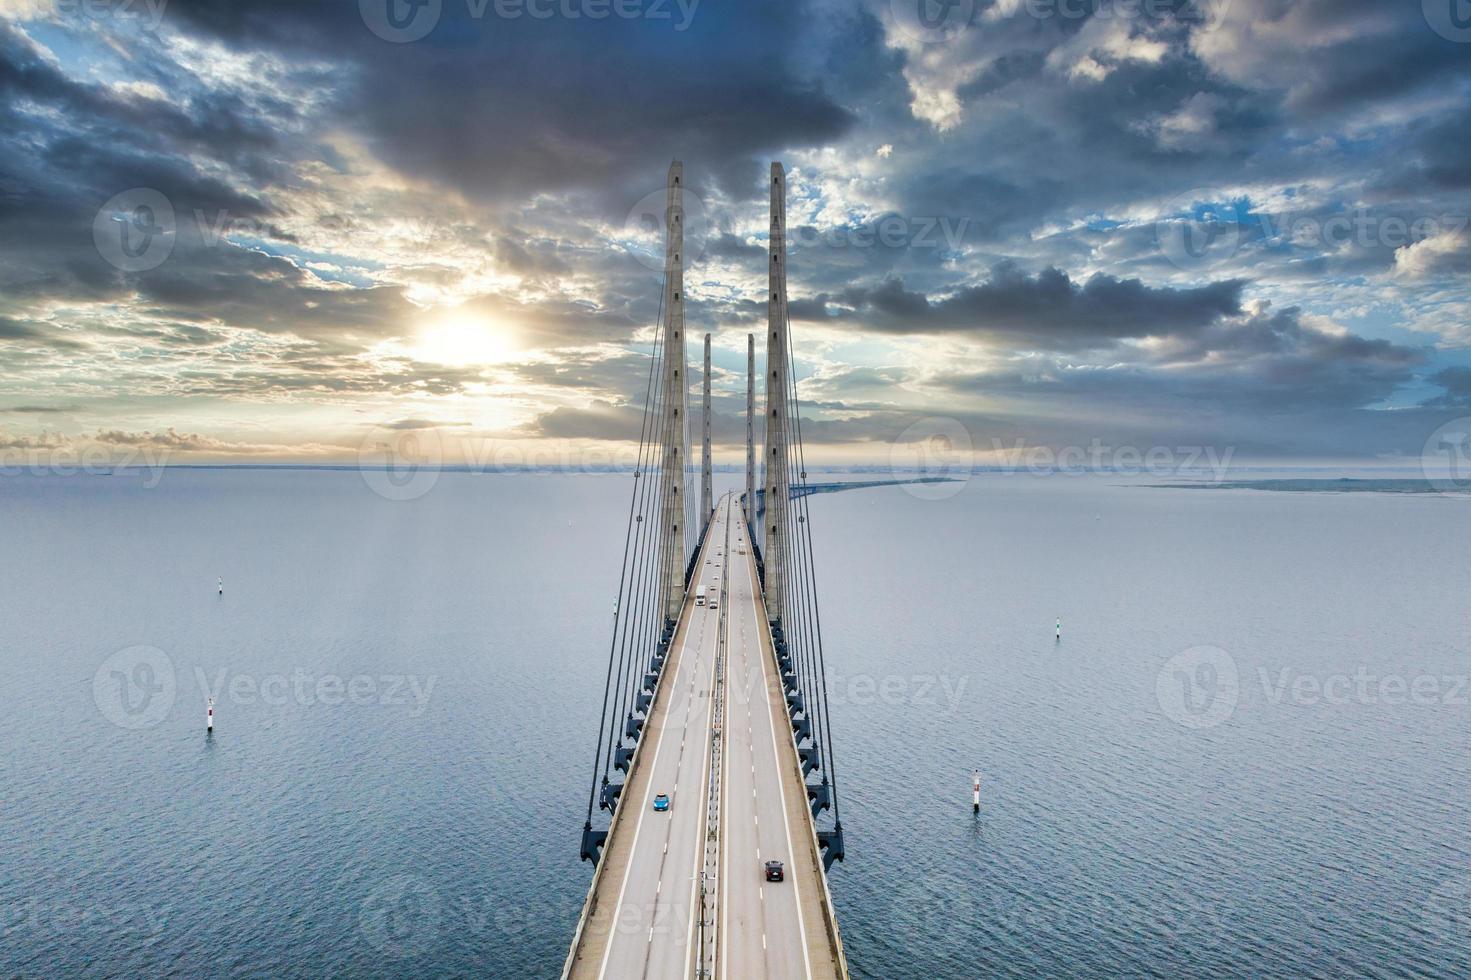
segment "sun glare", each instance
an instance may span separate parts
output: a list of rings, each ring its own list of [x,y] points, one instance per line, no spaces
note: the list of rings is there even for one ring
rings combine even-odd
[[[439,364],[462,366],[499,363],[509,359],[517,350],[512,331],[503,324],[485,318],[457,315],[428,324],[420,332],[412,352],[420,359]]]

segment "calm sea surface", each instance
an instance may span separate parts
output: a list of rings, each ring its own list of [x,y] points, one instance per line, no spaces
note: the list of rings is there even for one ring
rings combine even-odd
[[[868,978],[1023,976],[1471,976],[1471,501],[1451,497],[1150,489],[1102,478],[981,476],[949,498],[891,487],[812,498],[847,860],[831,876],[853,973]],[[445,474],[416,501],[384,500],[355,471],[171,470],[152,488],[141,475],[0,478],[0,976],[556,976],[591,874],[578,857],[630,477]],[[983,812],[971,816],[970,780],[983,776]],[[206,697],[216,696],[214,738],[204,737]]]

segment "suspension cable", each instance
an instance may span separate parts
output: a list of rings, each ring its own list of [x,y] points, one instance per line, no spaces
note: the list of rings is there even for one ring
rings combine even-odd
[[[619,588],[617,601],[621,603],[627,576],[627,560],[634,522],[633,518],[637,496],[636,492],[630,495],[629,514],[626,523],[623,566],[620,570]],[[587,819],[589,826],[598,786],[598,762],[603,754],[603,734],[600,716],[598,741],[595,750],[594,767],[587,809]],[[602,712],[606,715],[613,670],[614,656],[618,635],[616,618],[610,644],[609,661],[603,696]],[[650,412],[654,367],[658,359],[658,344],[659,340],[658,321],[655,323],[655,343],[650,359],[650,373],[646,391],[644,412],[646,420]],[[659,321],[663,319],[663,290],[661,290]],[[640,452],[642,457],[645,433],[641,431]]]

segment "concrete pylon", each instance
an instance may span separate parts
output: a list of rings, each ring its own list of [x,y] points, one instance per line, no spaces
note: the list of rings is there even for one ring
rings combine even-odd
[[[746,451],[745,516],[748,528],[753,526],[755,509],[754,486],[754,374],[755,363],[754,346],[754,334],[748,334],[747,428]]]
[[[786,517],[789,493],[786,432],[787,428],[787,353],[785,244],[784,169],[779,162],[771,164],[770,207],[768,329],[768,347],[766,371],[765,503],[763,556],[766,611],[768,619],[773,622],[782,618],[785,567],[787,548]]]
[[[713,512],[711,444],[711,334],[707,333],[704,338],[703,389],[703,431],[701,485],[701,518],[702,528],[707,525]]]
[[[670,166],[667,183],[664,347],[663,378],[662,457],[664,490],[661,505],[662,540],[660,574],[665,619],[677,621],[683,604],[686,547],[685,468],[687,409],[687,390],[683,272],[683,209],[682,162],[675,160]]]

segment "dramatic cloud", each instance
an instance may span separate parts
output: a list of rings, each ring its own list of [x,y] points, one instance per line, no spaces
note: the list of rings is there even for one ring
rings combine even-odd
[[[665,170],[675,156],[686,166],[688,331],[714,334],[715,441],[727,453],[744,441],[745,334],[765,335],[767,165],[787,164],[790,295],[805,435],[826,459],[880,460],[922,418],[954,419],[976,442],[1221,441],[1265,455],[1412,458],[1439,422],[1467,410],[1471,355],[1471,47],[1425,5],[1374,0],[1249,0],[1089,4],[983,0],[929,9],[906,1],[569,4],[541,7],[452,2],[415,8],[410,32],[387,22],[385,0],[171,0],[166,4],[6,3],[0,13],[0,332],[0,408],[9,449],[40,452],[83,446],[176,453],[193,459],[352,457],[369,431],[431,434],[457,453],[481,445],[637,445],[659,310]]]

